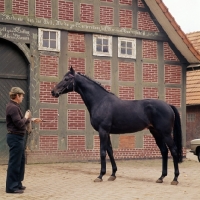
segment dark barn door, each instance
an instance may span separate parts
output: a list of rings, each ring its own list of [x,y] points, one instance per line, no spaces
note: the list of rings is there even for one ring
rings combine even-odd
[[[7,164],[8,160],[8,147],[6,141],[6,136],[7,132],[5,114],[5,110],[7,102],[9,102],[9,92],[12,86],[13,87],[18,87],[22,88],[25,92],[26,93],[22,104],[21,103],[21,107],[23,111],[27,110],[29,102],[28,101],[28,83],[29,65],[26,59],[21,51],[17,46],[12,43],[2,39],[0,39],[0,164]]]

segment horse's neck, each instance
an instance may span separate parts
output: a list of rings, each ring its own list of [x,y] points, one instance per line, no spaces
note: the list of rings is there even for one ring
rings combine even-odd
[[[88,109],[89,113],[95,106],[98,106],[99,104],[102,100],[102,99],[109,93],[102,88],[98,84],[93,82],[92,80],[88,80],[87,78],[83,77],[78,77],[76,81],[76,86],[75,86],[77,91],[81,96],[85,104]]]

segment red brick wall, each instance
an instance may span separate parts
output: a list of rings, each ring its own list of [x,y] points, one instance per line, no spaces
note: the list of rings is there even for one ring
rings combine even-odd
[[[123,100],[133,100],[134,98],[134,87],[124,86],[119,86],[119,98],[121,98]]]
[[[5,12],[5,1],[4,0],[0,0],[0,12]]]
[[[143,63],[143,82],[154,82],[154,83],[158,82],[158,65],[153,63]]]
[[[159,32],[158,28],[157,27],[151,18],[148,12],[143,12],[139,11],[138,14],[138,30],[143,30],[150,31]]]
[[[40,118],[44,120],[43,122],[39,124],[39,129],[42,130],[57,130],[58,128],[58,118],[59,118],[58,114],[58,110],[56,109],[47,109],[43,108],[45,109],[40,109]]]
[[[58,5],[58,19],[63,20],[70,21],[74,21],[74,6],[73,2],[61,0],[59,0]]]
[[[72,66],[73,68],[76,72],[81,72],[79,73],[85,74],[85,58],[80,58],[70,57],[68,60],[68,66]]]
[[[70,104],[84,104],[84,103],[81,97],[78,93],[74,92],[70,92],[72,93],[68,93],[67,96],[67,102]]]
[[[58,103],[58,98],[52,97],[51,92],[52,88],[58,83],[52,82],[47,82],[44,81],[40,82],[40,91],[39,96],[41,104],[42,103]]]
[[[80,10],[80,16],[81,14],[80,19],[81,22],[94,23],[94,5],[90,4],[81,4],[80,7],[81,7]]]
[[[140,0],[138,0],[138,7],[140,7],[144,8],[145,7],[142,1]]]
[[[86,149],[85,144],[85,136],[83,135],[69,135],[67,136],[68,140],[67,138],[68,144],[68,150],[84,150]]]
[[[119,22],[120,22],[119,26],[121,27],[132,28],[133,21],[132,17],[133,18],[132,10],[122,9],[120,9],[119,14]]]
[[[156,59],[157,59],[157,41],[145,40],[142,41],[142,42],[143,58]]]
[[[85,43],[84,34],[80,33],[69,33],[68,36],[68,51],[71,52],[85,52]]]
[[[103,25],[113,25],[113,18],[114,12],[112,7],[108,7],[102,6],[100,8],[100,24]]]
[[[86,112],[85,110],[77,109],[69,109],[67,112],[67,118],[68,130],[85,130],[85,122]]]
[[[165,83],[180,84],[181,84],[182,80],[181,82],[182,78],[182,68],[181,66],[173,65],[165,65]]]
[[[158,99],[158,88],[154,87],[144,87],[143,90],[143,96],[144,100],[145,98],[150,99]]]
[[[111,62],[108,60],[99,59],[95,59],[94,62],[94,79],[105,80],[110,80],[111,78]]]
[[[165,101],[169,104],[171,104],[178,107],[181,107],[181,89],[179,88],[166,88],[165,91]]]
[[[28,0],[13,0],[12,3],[12,10],[13,14],[23,15],[27,16],[29,15],[28,10],[29,12],[29,7],[28,2],[29,4]]]
[[[59,58],[56,56],[40,55],[40,75],[45,76],[56,76],[57,78],[58,74],[58,68]]]
[[[179,60],[171,48],[167,42],[165,42],[163,43],[164,53],[164,60],[173,61],[179,61]]]
[[[56,136],[49,135],[47,136],[40,136],[39,139],[39,147],[41,151],[45,151],[46,150],[50,152],[51,151],[58,150],[58,137]]]
[[[132,0],[120,0],[119,3],[121,4],[128,5],[132,5]]]
[[[132,62],[119,62],[119,81],[135,81],[135,77],[133,76],[135,76],[134,67],[134,63]]]
[[[47,18],[51,18],[52,16],[51,0],[35,0],[36,8],[36,17]]]
[[[119,149],[134,149],[135,147],[135,136],[133,135],[120,135],[119,140]]]

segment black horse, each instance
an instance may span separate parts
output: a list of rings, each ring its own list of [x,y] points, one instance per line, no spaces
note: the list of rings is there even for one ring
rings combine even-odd
[[[69,71],[65,75],[62,81],[58,83],[52,91],[52,96],[57,97],[63,94],[74,91],[80,94],[89,112],[91,123],[94,129],[99,132],[100,142],[100,150],[101,166],[100,175],[95,180],[95,182],[101,182],[103,176],[106,172],[106,150],[112,165],[112,174],[108,180],[115,180],[117,168],[114,157],[109,133],[115,134],[130,133],[140,131],[146,128],[151,132],[162,154],[162,173],[160,178],[155,182],[162,183],[165,176],[167,176],[168,150],[169,149],[173,158],[175,173],[174,180],[170,183],[174,185],[178,184],[178,180],[179,172],[178,163],[182,161],[183,156],[182,151],[182,133],[179,113],[175,107],[164,102],[164,101],[152,99],[136,100],[122,100],[113,94],[104,89],[100,84],[82,74],[78,73],[71,67]]]

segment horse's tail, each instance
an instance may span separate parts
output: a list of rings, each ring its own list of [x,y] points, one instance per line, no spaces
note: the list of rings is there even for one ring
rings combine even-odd
[[[173,137],[176,147],[177,147],[178,161],[180,164],[183,160],[183,156],[182,141],[182,135],[181,122],[179,113],[176,107],[172,105],[170,105],[174,112],[175,116],[174,126],[173,131]]]

